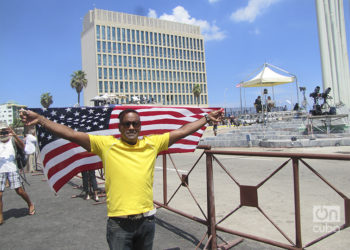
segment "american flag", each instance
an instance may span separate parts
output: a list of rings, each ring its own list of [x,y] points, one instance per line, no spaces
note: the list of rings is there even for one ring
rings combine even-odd
[[[140,137],[153,134],[160,134],[174,130],[182,126],[187,123],[195,121],[200,118],[205,114],[217,109],[218,108],[171,107],[143,106],[109,106],[107,107],[78,107],[39,109],[30,109],[36,112],[55,122],[68,126],[75,130],[97,135],[112,135],[119,139],[120,133],[118,129],[119,121],[118,116],[121,111],[127,109],[133,109],[140,113],[141,127]],[[37,130],[40,152],[40,156],[43,162],[45,174],[49,184],[55,192],[59,191],[61,187],[77,174],[83,171],[102,168],[102,163],[99,157],[86,151],[86,150],[74,143],[57,137],[38,125]],[[180,140],[169,148],[168,151],[161,153],[172,153],[193,152],[195,149],[206,127],[206,125],[194,133]]]

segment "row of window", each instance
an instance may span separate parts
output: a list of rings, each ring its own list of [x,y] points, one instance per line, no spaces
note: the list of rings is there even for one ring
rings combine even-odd
[[[158,83],[152,82],[154,83],[146,82],[143,83],[139,82],[122,82],[114,81],[116,82],[110,81],[99,81],[99,92],[102,93],[176,93],[174,94],[180,93],[185,94],[183,93],[191,94],[194,84],[182,83]],[[205,94],[207,93],[206,84],[200,84],[201,88],[201,92]]]
[[[140,95],[141,99],[143,103],[161,103],[164,105],[191,105],[198,104],[198,99],[194,98],[194,96],[192,95],[175,96],[167,95]],[[117,99],[115,104],[129,103],[133,103],[133,95],[126,95],[126,96],[125,100],[121,100]],[[203,105],[208,103],[207,102],[207,96],[200,96],[199,100],[199,104]]]
[[[206,82],[206,75],[203,73],[179,72],[152,70],[144,70],[116,68],[104,68],[98,67],[98,79],[108,79],[131,80],[141,80],[146,81],[144,80],[155,81],[173,81],[186,82],[201,83]]]
[[[204,53],[196,51],[170,48],[140,45],[130,44],[111,42],[105,42],[97,41],[96,45],[96,49],[99,54],[101,52],[106,53],[123,54],[132,55],[147,56],[169,58],[183,59],[187,60],[204,61]]]
[[[97,62],[98,66],[112,66],[141,68],[164,69],[182,70],[189,71],[201,72],[205,72],[205,63],[196,62],[173,60],[162,59],[154,58],[136,57],[128,56],[118,56],[114,55],[98,54],[97,57]]]
[[[203,43],[203,39],[191,38],[182,36],[166,34],[154,32],[143,31],[131,29],[110,27],[111,26],[96,25],[96,37],[97,39],[128,42],[139,43],[143,44],[160,45],[169,47],[182,48],[193,49],[204,50]]]

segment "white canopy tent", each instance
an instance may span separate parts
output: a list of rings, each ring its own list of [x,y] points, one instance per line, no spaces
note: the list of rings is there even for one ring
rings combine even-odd
[[[252,78],[246,81],[240,83],[235,86],[238,87],[242,88],[253,87],[261,87],[262,89],[266,87],[272,87],[272,91],[275,92],[274,91],[273,86],[294,82],[295,80],[296,84],[297,94],[297,102],[299,102],[299,89],[298,85],[297,78],[296,76],[280,68],[270,64],[266,63],[264,63],[262,67],[260,67],[251,74],[252,75],[259,70],[260,70],[260,72]],[[287,74],[288,75],[283,75],[276,72],[270,68],[274,68],[278,70]],[[241,108],[242,106],[242,96],[241,98]],[[273,94],[273,100],[274,98],[274,93]]]

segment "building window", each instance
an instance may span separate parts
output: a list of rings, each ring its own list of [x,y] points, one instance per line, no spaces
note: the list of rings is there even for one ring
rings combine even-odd
[[[149,42],[148,32],[146,30],[145,35],[145,39],[147,45]]]
[[[108,91],[108,83],[106,80],[104,83],[104,92],[107,93]]]
[[[114,91],[113,87],[114,87],[113,83],[111,80],[109,83],[109,89],[110,93],[113,93]]]
[[[102,26],[102,31],[101,29],[102,33],[102,40],[105,40],[105,26]]]
[[[118,79],[117,76],[117,69],[115,67],[114,72],[114,79]]]
[[[125,28],[122,28],[121,31],[122,36],[122,40],[124,43],[126,39],[125,38]]]
[[[115,41],[116,39],[115,27],[112,27],[112,40]]]
[[[130,29],[127,29],[127,42],[130,42]]]
[[[135,42],[135,30],[131,30],[132,42]]]
[[[101,66],[101,54],[98,54],[98,65]]]
[[[124,87],[122,86],[124,86],[122,81],[121,83],[120,81],[120,92],[123,93],[124,93]]]
[[[100,39],[100,25],[96,25],[96,38],[99,39]]]
[[[144,41],[144,31],[141,31],[141,42],[143,45]]]
[[[107,79],[107,68],[104,68],[104,79]]]
[[[99,92],[102,93],[103,91],[103,86],[102,81],[99,81]]]
[[[110,28],[111,27],[107,26],[107,40],[111,40],[110,37],[111,39],[110,34]]]

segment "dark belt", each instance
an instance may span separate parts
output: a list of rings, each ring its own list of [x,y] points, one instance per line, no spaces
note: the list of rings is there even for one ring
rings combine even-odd
[[[109,217],[110,219],[118,221],[123,220],[139,220],[145,218],[154,219],[154,215],[148,216],[147,217],[142,214],[138,214],[134,215],[130,215],[117,217]]]

